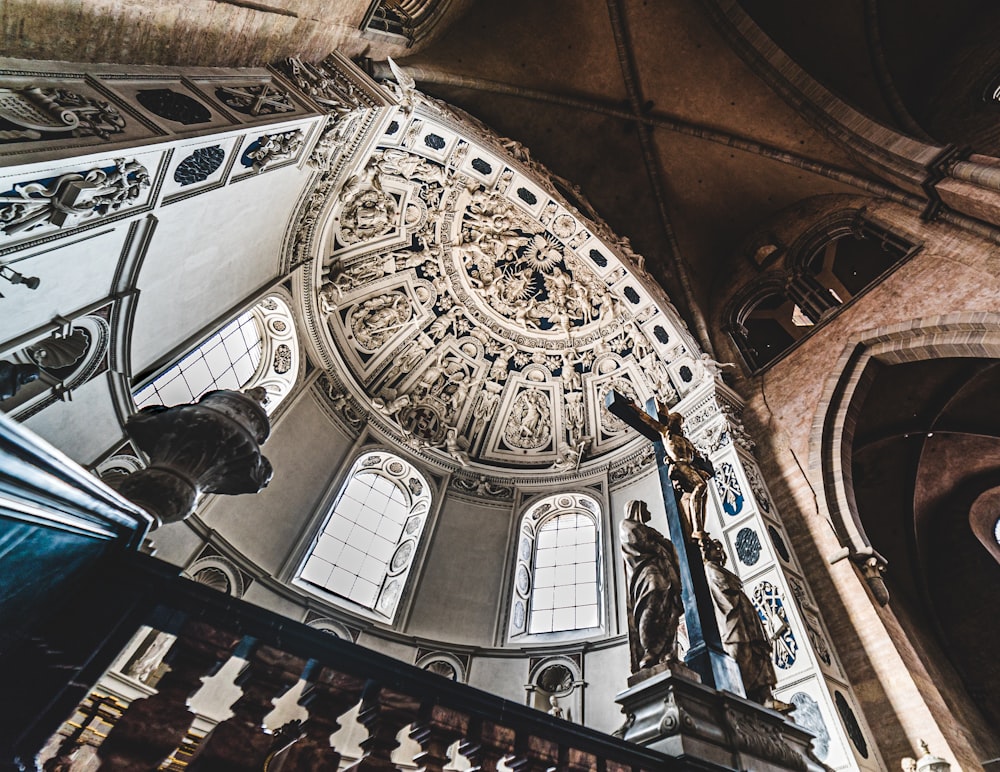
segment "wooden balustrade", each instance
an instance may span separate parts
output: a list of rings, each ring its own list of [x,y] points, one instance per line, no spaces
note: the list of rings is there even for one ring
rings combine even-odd
[[[203,677],[214,673],[229,658],[241,636],[198,622],[190,622],[183,627],[164,660],[171,668],[158,683],[158,692],[153,696],[134,701],[97,750],[102,762],[98,772],[140,772],[157,768],[182,744],[195,716],[187,708],[187,701],[201,686]]]
[[[99,749],[103,772],[154,770],[182,744],[194,718],[186,703],[204,677],[218,672],[220,663],[231,655],[247,660],[235,682],[243,692],[232,706],[233,716],[217,725],[200,744],[187,768],[193,772],[298,772],[340,769],[345,750],[331,745],[343,715],[360,704],[357,720],[366,731],[359,756],[344,772],[396,772],[402,731],[421,747],[411,761],[422,772],[441,772],[450,762],[448,750],[455,743],[476,772],[495,772],[501,760],[513,772],[629,772],[714,768],[678,760],[438,676],[252,606],[193,582],[168,575],[163,563],[143,555],[122,555],[104,568],[80,591],[126,609],[122,624],[147,625],[179,636],[166,656],[171,669],[160,681],[156,695],[134,701]],[[302,678],[306,681],[298,703],[308,713],[304,722],[292,721],[276,737],[262,726],[277,697]],[[34,732],[19,731],[20,736],[38,736],[37,727],[48,724],[51,737],[67,716],[16,717],[37,725]],[[114,651],[93,650],[85,654],[90,660],[111,663],[122,646],[118,637]],[[31,758],[41,745],[20,750],[22,759]],[[0,657],[0,666],[9,664],[8,657]]]

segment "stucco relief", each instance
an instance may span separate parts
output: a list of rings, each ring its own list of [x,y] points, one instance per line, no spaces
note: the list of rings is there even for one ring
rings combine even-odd
[[[655,305],[610,248],[591,234],[602,231],[555,197],[539,200],[552,185],[536,183],[523,176],[542,168],[531,161],[528,168],[503,164],[504,146],[478,129],[456,139],[454,126],[436,127],[434,116],[418,112],[396,112],[380,144],[355,164],[355,173],[335,192],[333,252],[317,263],[316,306],[366,403],[416,450],[437,452],[441,460],[461,468],[477,463],[499,462],[561,473],[577,471],[581,464],[629,443],[634,438],[598,402],[608,388],[617,388],[640,402],[653,395],[674,405],[680,392],[670,368],[669,352],[685,352],[676,320]]]

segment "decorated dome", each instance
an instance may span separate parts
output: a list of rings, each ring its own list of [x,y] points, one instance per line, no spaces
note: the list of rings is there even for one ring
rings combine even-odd
[[[318,246],[322,259],[312,262],[310,309],[320,358],[331,363],[331,400],[354,403],[353,414],[451,465],[532,468],[565,473],[626,446],[636,435],[604,408],[604,395],[612,388],[640,402],[654,396],[673,405],[703,378],[706,371],[676,313],[642,269],[642,259],[622,240],[561,196],[550,174],[517,143],[505,140],[424,99],[413,109],[398,108],[380,123],[381,135],[341,188]]]

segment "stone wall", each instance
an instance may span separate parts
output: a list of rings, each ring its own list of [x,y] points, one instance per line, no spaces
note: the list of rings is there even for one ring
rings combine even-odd
[[[980,760],[995,755],[989,729],[973,719],[964,727],[953,721],[954,710],[970,718],[976,714],[959,682],[942,680],[940,669],[920,659],[926,643],[895,613],[892,602],[882,608],[874,601],[859,570],[847,556],[833,525],[823,469],[836,461],[840,448],[824,447],[824,429],[828,427],[832,390],[862,341],[880,337],[885,351],[893,348],[892,339],[899,339],[897,361],[928,356],[991,356],[975,343],[975,326],[989,326],[1000,284],[997,278],[1000,262],[994,245],[945,224],[923,221],[896,204],[874,200],[827,197],[804,201],[766,225],[748,245],[769,239],[788,244],[817,221],[844,207],[863,207],[869,217],[905,234],[922,246],[918,252],[802,340],[789,353],[753,377],[740,369],[732,381],[748,403],[744,418],[749,433],[758,439],[757,455],[840,654],[866,712],[878,710],[880,748],[890,766],[914,752],[921,737],[940,750],[948,749],[963,769],[979,769]],[[747,247],[746,253],[733,258],[731,275],[715,296],[712,327],[719,331],[725,324],[724,309],[728,300],[758,272]],[[906,354],[904,337],[923,327],[958,330],[919,354]],[[722,360],[742,361],[731,337],[717,333],[714,342]]]

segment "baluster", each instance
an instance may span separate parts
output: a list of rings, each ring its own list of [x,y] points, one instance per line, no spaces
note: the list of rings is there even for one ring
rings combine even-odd
[[[273,709],[273,701],[296,683],[306,663],[302,659],[268,646],[260,646],[253,651],[246,666],[234,682],[243,689],[243,694],[231,707],[235,714],[216,726],[203,741],[188,768],[192,772],[259,772],[271,750],[272,738],[262,730],[263,718]]]
[[[507,760],[506,765],[514,772],[545,772],[550,769],[556,767],[559,759],[559,747],[556,742],[532,735],[528,735],[523,741],[519,736],[516,750],[513,758]]]
[[[596,755],[588,753],[572,748],[561,748],[559,769],[568,772],[598,772],[598,760]],[[610,766],[606,772],[612,772]]]
[[[214,674],[229,657],[241,636],[198,622],[186,622],[165,658],[171,669],[159,680],[156,694],[134,701],[112,729],[97,751],[102,762],[98,772],[147,772],[158,767],[182,742],[195,717],[187,706],[187,701],[202,685],[202,678]]]
[[[420,765],[418,772],[442,772],[444,765],[450,761],[448,750],[453,743],[466,735],[468,731],[469,720],[467,716],[457,711],[434,704],[430,709],[427,718],[414,725],[408,736],[421,746],[421,752],[414,756],[413,761]]]
[[[297,703],[306,708],[309,716],[303,726],[304,736],[289,749],[281,767],[282,772],[314,772],[318,770],[333,772],[338,769],[341,757],[339,752],[330,745],[331,736],[340,729],[339,718],[360,701],[366,680],[340,673],[324,666],[310,673],[308,685]]]
[[[368,737],[359,744],[364,752],[360,759],[345,770],[345,772],[396,772],[397,768],[392,762],[391,754],[400,744],[396,738],[402,728],[413,722],[417,718],[420,702],[415,698],[370,684],[368,685],[357,720],[368,730]]]
[[[511,729],[484,720],[478,728],[473,730],[468,738],[462,741],[459,746],[459,752],[468,759],[472,766],[469,772],[496,772],[498,761],[513,752],[514,746],[515,732]]]

